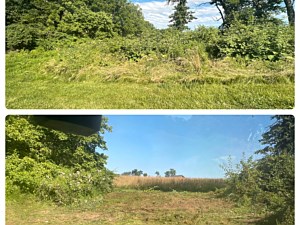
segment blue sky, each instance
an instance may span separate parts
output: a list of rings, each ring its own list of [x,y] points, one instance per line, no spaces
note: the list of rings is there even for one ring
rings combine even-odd
[[[174,6],[173,4],[168,5],[166,0],[129,0],[132,2],[140,6],[144,15],[145,20],[151,22],[155,27],[160,29],[167,28],[169,23],[169,17],[172,13]],[[209,2],[206,0],[189,0],[188,5],[191,10],[195,12],[194,15],[197,19],[192,21],[187,25],[192,29],[193,29],[200,25],[213,26],[217,26],[221,25],[221,21],[217,21],[218,18],[220,18],[218,10],[214,7],[208,4],[204,5],[200,7],[198,5],[205,2]]]
[[[169,17],[172,13],[174,6],[173,4],[168,5],[166,0],[128,0],[133,3],[139,5],[142,10],[145,19],[153,24],[157,28],[162,29],[167,28],[170,20]],[[209,4],[204,4],[206,5],[198,6],[202,3],[206,3],[210,1],[207,0],[188,0],[188,5],[191,11],[195,12],[194,15],[197,19],[194,20],[189,23],[188,26],[192,30],[196,28],[200,25],[219,27],[223,21],[218,19],[220,19],[220,15],[216,7]],[[286,20],[287,19],[285,13],[283,13],[277,17],[282,18]]]
[[[273,122],[269,116],[264,116],[260,115],[254,116],[222,116],[218,115],[208,116],[204,115],[192,116],[179,116],[175,115],[169,116],[148,115],[138,116],[139,115],[125,116],[114,115],[109,117],[109,125],[113,126],[113,131],[104,135],[109,150],[104,153],[109,156],[107,167],[117,173],[121,173],[135,169],[140,169],[152,176],[157,170],[162,174],[171,168],[175,169],[177,173],[190,177],[215,178],[224,176],[224,172],[219,165],[226,162],[229,155],[237,162],[241,159],[243,151],[248,157],[262,147],[258,141],[266,130]]]

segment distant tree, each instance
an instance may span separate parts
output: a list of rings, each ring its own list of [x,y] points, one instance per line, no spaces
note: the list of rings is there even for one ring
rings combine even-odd
[[[174,169],[170,169],[170,176],[175,176],[176,174],[176,170]]]
[[[189,28],[185,25],[187,24],[191,21],[197,18],[193,16],[193,14],[194,12],[189,11],[189,7],[187,7],[187,0],[167,0],[168,4],[173,3],[178,3],[174,8],[174,13],[169,16],[171,24],[169,26],[181,31],[188,29]]]
[[[125,172],[121,174],[124,176],[129,176],[133,174],[130,172]]]
[[[141,170],[136,169],[132,170],[131,174],[134,176],[140,176],[144,173],[143,172],[142,170]]]
[[[149,175],[147,173],[143,173],[143,176],[146,177]]]
[[[165,177],[172,177],[176,175],[176,170],[175,169],[171,169],[165,172]]]
[[[166,171],[165,173],[165,177],[170,177],[170,171]]]
[[[160,175],[159,171],[157,171],[155,172],[156,176],[160,176]]]

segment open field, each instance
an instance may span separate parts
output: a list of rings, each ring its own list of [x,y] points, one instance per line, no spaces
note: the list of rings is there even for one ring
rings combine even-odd
[[[103,200],[98,202],[86,203],[79,206],[65,207],[58,207],[49,203],[42,203],[28,197],[15,201],[10,200],[6,202],[6,225],[45,224],[83,224],[110,224],[115,225],[136,224],[189,224],[193,225],[200,224],[261,224],[265,215],[261,215],[250,209],[236,207],[230,202],[218,197],[213,193],[172,192],[150,191],[126,190],[119,189],[104,196]]]
[[[186,58],[170,59],[162,59],[146,57],[137,62],[124,59],[120,55],[104,52],[105,45],[98,41],[79,44],[72,47],[64,47],[49,51],[38,50],[6,53],[6,107],[13,109],[25,108],[32,109],[62,109],[66,108],[73,109],[278,109],[294,108],[294,73],[293,62],[288,61],[272,62],[264,62],[260,61],[247,63],[239,63],[231,59],[201,61],[198,55],[191,55]]]
[[[120,176],[115,178],[114,183],[116,187],[133,189],[146,190],[153,189],[151,190],[170,191],[178,191],[201,192],[205,192],[214,191],[221,188],[225,187],[224,179],[215,179],[195,178],[191,178],[169,177],[152,177],[130,176]]]

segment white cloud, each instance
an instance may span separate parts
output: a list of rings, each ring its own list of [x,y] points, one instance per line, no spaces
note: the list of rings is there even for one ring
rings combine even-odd
[[[171,117],[175,119],[177,118],[181,119],[185,121],[189,121],[192,117],[192,115],[172,115]]]
[[[145,19],[153,24],[157,28],[162,29],[167,28],[170,20],[169,16],[171,15],[175,4],[168,5],[166,1],[150,1],[148,2],[140,2],[135,4],[139,5],[142,10]],[[193,29],[200,25],[213,26],[218,26],[222,23],[220,21],[216,21],[217,18],[219,18],[219,12],[214,6],[208,5],[198,6],[202,3],[207,2],[207,0],[191,0],[187,3],[191,11],[195,12],[194,15],[197,19],[192,21],[188,24],[189,28]]]
[[[248,143],[250,141],[253,133],[251,131],[247,139]]]
[[[230,158],[233,163],[235,161],[237,157],[233,155],[223,155],[225,156],[221,156],[217,158],[214,158],[213,160],[220,164],[228,163],[228,161]]]

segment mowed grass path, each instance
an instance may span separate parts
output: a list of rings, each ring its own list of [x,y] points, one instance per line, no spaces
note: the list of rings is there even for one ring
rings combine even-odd
[[[79,207],[60,207],[27,199],[20,202],[12,201],[6,201],[6,225],[45,224],[71,224],[107,224],[118,225],[133,224],[137,225],[148,224],[188,224],[192,225],[203,224],[254,224],[262,220],[263,215],[256,214],[248,210],[235,207],[232,203],[218,197],[213,193],[170,192],[150,191],[124,190],[117,190],[104,196],[103,202],[95,202],[92,204],[85,204]]]
[[[294,107],[294,83],[293,79],[294,73],[292,65],[288,63],[266,65],[262,63],[246,67],[242,67],[230,61],[208,62],[204,73],[196,75],[192,68],[179,66],[174,62],[170,61],[163,62],[157,61],[126,62],[116,59],[111,55],[100,53],[96,45],[81,45],[71,48],[42,52],[37,51],[27,52],[12,52],[6,55],[6,107],[10,109],[288,109]]]
[[[292,108],[294,104],[294,85],[284,84],[267,85],[263,84],[254,84],[244,85],[237,84],[228,86],[224,85],[193,85],[188,88],[177,84],[161,85],[150,84],[144,85],[129,83],[84,83],[72,83],[36,82],[32,81],[24,82],[15,81],[6,85],[6,107],[10,109],[261,109]]]

